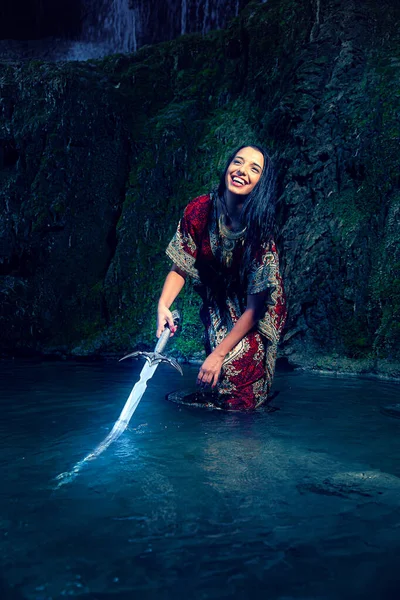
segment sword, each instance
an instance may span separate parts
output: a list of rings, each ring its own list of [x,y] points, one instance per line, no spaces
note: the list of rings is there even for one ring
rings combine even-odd
[[[146,362],[140,374],[139,380],[133,388],[113,428],[102,442],[89,454],[75,465],[71,471],[59,474],[55,479],[59,482],[56,489],[75,478],[85,463],[98,457],[113,442],[118,439],[127,427],[147,387],[147,383],[153,375],[160,362],[166,362],[176,369],[183,375],[182,369],[177,361],[162,354],[165,347],[170,336],[170,330],[167,324],[157,343],[153,352],[136,351],[127,355],[120,359],[120,361],[130,358],[138,358],[142,356],[145,358]],[[178,311],[173,311],[172,315],[175,326],[179,323],[180,317]]]

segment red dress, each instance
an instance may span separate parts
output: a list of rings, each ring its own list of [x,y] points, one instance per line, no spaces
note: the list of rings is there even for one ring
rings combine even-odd
[[[202,298],[203,304],[200,315],[206,330],[206,349],[209,353],[225,338],[245,309],[247,295],[269,290],[264,315],[257,324],[226,356],[218,386],[218,406],[233,410],[250,410],[259,407],[267,401],[274,373],[277,346],[286,316],[285,300],[276,247],[273,241],[261,245],[246,276],[246,286],[240,282],[240,266],[243,255],[243,245],[239,239],[234,248],[232,264],[228,268],[222,259],[222,246],[218,228],[216,207],[212,194],[193,199],[186,208],[173,238],[167,248],[166,253],[179,268],[193,278],[195,286]]]

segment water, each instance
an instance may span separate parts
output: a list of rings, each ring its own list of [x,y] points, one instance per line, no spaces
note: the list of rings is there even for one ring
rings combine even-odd
[[[48,61],[83,61],[91,59],[99,59],[111,54],[136,52],[142,45],[153,44],[174,39],[183,34],[198,32],[204,35],[213,30],[225,27],[233,20],[250,0],[184,0],[112,0],[82,0],[81,33],[77,39],[57,38],[51,37],[40,40],[0,40],[0,60],[5,61],[38,59]]]
[[[57,489],[61,486],[74,480],[86,463],[97,458],[115,441],[122,435],[128,426],[131,419],[147,387],[147,383],[154,373],[158,365],[157,363],[153,364],[146,362],[139,376],[139,380],[135,384],[126,402],[120,415],[111,430],[103,440],[97,445],[95,449],[75,464],[71,471],[67,471],[60,474],[56,477],[57,485],[55,489]]]
[[[398,567],[400,556],[400,420],[382,415],[379,406],[397,402],[399,387],[396,383],[295,373],[277,374],[274,387],[281,391],[275,402],[281,410],[268,414],[240,414],[181,407],[165,400],[166,393],[192,384],[198,369],[185,366],[183,378],[168,366],[160,365],[131,421],[129,429],[70,484],[54,491],[54,477],[90,452],[112,428],[143,364],[83,363],[4,363],[0,363],[1,433],[0,547],[1,553],[0,597],[42,600],[51,598],[176,599],[185,596],[197,599],[237,598],[290,599],[397,599],[400,582]]]
[[[140,46],[173,39],[186,33],[199,32],[206,35],[210,30],[224,27],[236,16],[249,0],[235,0],[234,6],[230,0],[166,0],[149,2],[148,0],[104,0],[100,2],[92,0],[84,0],[85,7],[81,40],[71,44],[67,60],[84,60],[88,58],[95,58],[118,52],[124,53],[135,52]]]
[[[101,2],[91,0],[87,0],[83,3],[86,9],[84,12],[85,16],[83,20],[83,37],[81,42],[95,44],[99,47],[103,47],[103,55],[119,52],[125,53],[137,51],[137,37],[140,14],[137,8],[132,6],[129,0],[101,0]]]
[[[180,366],[174,359],[168,358],[165,354],[161,354],[166,346],[170,336],[170,328],[167,326],[162,333],[156,345],[153,353],[136,351],[125,356],[119,360],[124,360],[130,357],[145,359],[145,364],[140,373],[138,379],[132,389],[117,420],[111,430],[95,449],[75,464],[71,471],[67,471],[60,474],[55,478],[58,482],[56,489],[65,484],[74,480],[86,463],[97,458],[115,441],[122,435],[127,428],[134,413],[141,399],[147,388],[147,384],[154,374],[160,362],[166,362],[179,371],[183,376],[183,372]],[[179,311],[172,311],[172,317],[176,325],[180,319]]]

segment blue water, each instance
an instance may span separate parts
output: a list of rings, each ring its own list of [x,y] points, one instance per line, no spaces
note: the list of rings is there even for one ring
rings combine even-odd
[[[273,413],[244,414],[210,411],[177,405],[165,400],[166,393],[193,384],[198,369],[184,366],[184,377],[166,366],[160,365],[126,432],[103,454],[85,467],[73,482],[55,491],[54,476],[71,468],[101,441],[113,425],[141,369],[142,364],[0,362],[1,434],[0,549],[1,553],[0,598],[47,600],[69,596],[88,599],[261,599],[265,600],[320,599],[398,600],[400,596],[400,422],[379,412],[382,405],[398,402],[399,384],[375,380],[294,373],[278,373],[273,387],[281,392],[274,403],[281,409]]]

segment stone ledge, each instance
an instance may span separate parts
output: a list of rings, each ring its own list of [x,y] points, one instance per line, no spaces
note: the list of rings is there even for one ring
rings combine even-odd
[[[364,358],[366,359],[353,359],[346,357],[335,357],[327,355],[308,356],[298,353],[293,353],[288,358],[288,363],[297,369],[312,371],[328,374],[346,376],[363,376],[400,381],[400,366],[399,362],[391,361],[384,359]]]

